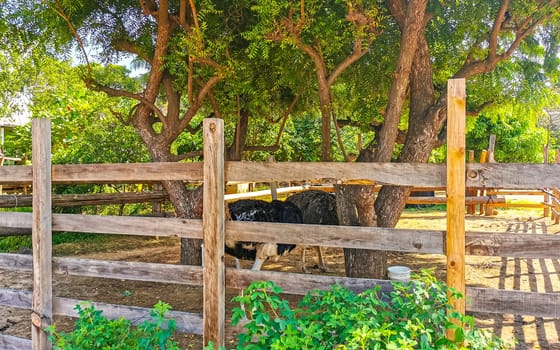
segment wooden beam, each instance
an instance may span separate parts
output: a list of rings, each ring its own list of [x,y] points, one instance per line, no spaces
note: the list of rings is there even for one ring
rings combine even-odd
[[[226,181],[252,182],[297,181],[305,180],[311,182],[335,178],[344,183],[356,180],[365,180],[369,183],[374,182],[378,184],[389,184],[401,186],[421,187],[444,186],[445,182],[445,170],[442,164],[406,163],[368,163],[326,162],[252,162],[230,161],[225,163]]]
[[[143,183],[160,182],[165,180],[194,181],[202,181],[203,176],[202,173],[203,164],[199,162],[184,163],[168,162],[156,162],[154,163],[99,164],[74,164],[56,165],[52,166],[52,181],[57,184],[66,183]],[[0,168],[0,184],[29,184],[32,180],[32,166],[10,166]]]
[[[183,238],[189,238],[202,239],[202,220],[198,219],[169,218],[153,217],[117,216],[84,215],[78,214],[53,214],[53,231],[60,232],[83,232],[109,234],[118,234],[144,236],[175,236]],[[9,228],[22,229],[31,228],[32,224],[32,213],[8,212],[0,212],[0,227],[8,229]]]
[[[473,203],[469,203],[467,200],[467,213],[470,214],[475,214],[476,206],[477,205]],[[468,163],[474,163],[475,161],[475,155],[474,150],[469,150],[468,155]],[[477,189],[467,188],[467,196],[472,197],[476,197],[477,195]]]
[[[51,349],[52,345],[45,330],[53,322],[52,301],[52,243],[51,174],[51,138],[50,119],[34,118],[32,124],[33,190],[33,210],[32,235],[33,257],[33,292],[31,321],[32,325],[31,330],[33,349]]]
[[[472,312],[499,314],[529,315],[537,317],[547,317],[556,319],[560,319],[560,293],[554,293],[532,292],[513,290],[504,290],[489,288],[468,287],[466,295],[469,301],[468,310]]]
[[[77,194],[52,194],[52,203],[53,207],[86,206],[104,205],[130,203],[137,203],[168,200],[168,195],[161,190],[156,192],[136,192],[114,193],[99,193]],[[28,207],[32,205],[32,195],[0,195],[0,208]]]
[[[9,350],[17,350],[32,349],[32,342],[28,339],[13,336],[2,334],[0,334],[0,349]]]
[[[447,285],[465,295],[466,286],[465,281],[465,157],[465,114],[466,102],[465,79],[453,79],[448,81],[448,97],[447,138],[447,226],[446,245],[447,267]],[[465,299],[450,298],[450,303],[457,312],[465,313]]]
[[[305,180],[311,182],[327,178],[337,178],[344,182],[356,180],[364,180],[382,185],[387,184],[391,185],[430,188],[444,187],[446,180],[445,164],[401,163],[346,163],[278,162],[272,163],[262,162],[230,161],[225,163],[226,181],[251,182],[298,181]],[[139,163],[131,164],[53,165],[53,183],[140,183],[158,182],[165,180],[202,181],[202,163]],[[487,188],[530,189],[560,187],[560,179],[557,175],[560,171],[560,164],[474,163],[467,165],[467,187]],[[18,184],[30,184],[32,180],[32,166],[10,166],[0,168],[0,185]],[[157,172],[163,168],[166,170],[163,174]]]
[[[423,196],[415,197],[411,196],[406,200],[406,204],[431,204],[435,205],[440,204],[447,204],[447,197],[437,197]],[[506,204],[506,201],[504,197],[478,196],[473,196],[471,197],[465,197],[465,201],[467,205],[472,204],[485,204],[490,202],[494,205],[495,204]]]
[[[133,325],[138,325],[147,320],[154,320],[150,315],[151,309],[139,307],[93,302],[89,302],[97,309],[103,311],[103,316],[112,319],[117,319],[121,317],[130,320]],[[181,332],[202,335],[202,316],[199,314],[170,310],[166,315],[166,319],[172,319],[176,321],[177,330]],[[8,305],[24,309],[31,309],[31,292],[21,290],[7,289],[0,288],[0,305]],[[75,307],[76,305],[87,301],[77,299],[54,297],[53,304],[54,314],[61,316],[78,317]]]
[[[277,192],[278,183],[275,181],[273,181],[269,183],[270,189],[270,193],[272,200],[277,200],[278,198],[278,190]],[[267,162],[273,163],[274,161],[275,163],[275,159],[273,155],[269,155],[267,158]]]
[[[204,282],[203,293],[203,317],[204,321],[203,340],[205,346],[211,341],[218,347],[225,346],[225,267],[224,263],[225,229],[225,217],[224,194],[225,190],[224,161],[224,123],[222,119],[214,118],[204,119],[204,178],[203,199],[204,203],[203,220],[204,253],[203,258],[203,278]]]

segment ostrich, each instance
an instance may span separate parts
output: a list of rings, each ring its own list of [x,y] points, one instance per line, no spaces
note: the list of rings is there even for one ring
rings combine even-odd
[[[271,222],[288,223],[303,223],[303,219],[302,214],[298,207],[292,203],[275,200],[268,202],[260,200],[247,199],[233,202],[228,205],[229,213],[232,220],[243,221]],[[254,260],[252,271],[259,271],[265,261],[270,258],[276,259],[279,257],[287,254],[295,248],[295,244],[267,243],[226,241],[225,252],[235,257],[237,266],[239,269],[239,259]]]
[[[295,194],[287,198],[285,202],[290,202],[296,205],[301,211],[303,215],[303,224],[339,225],[336,207],[336,200],[334,195],[320,190],[309,190]],[[323,271],[327,271],[327,269],[320,246],[316,246],[319,261],[318,266]],[[301,269],[303,272],[307,272],[305,264],[306,247],[302,247],[301,263]]]

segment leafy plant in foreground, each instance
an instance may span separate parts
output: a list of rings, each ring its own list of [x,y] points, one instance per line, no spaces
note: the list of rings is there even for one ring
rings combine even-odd
[[[448,294],[457,299],[463,296],[440,282],[429,271],[424,271],[419,275],[415,275],[410,283],[394,283],[392,292],[386,295],[377,287],[357,294],[338,285],[331,286],[330,290],[324,291],[316,290],[308,293],[300,302],[296,308],[291,309],[287,301],[280,298],[281,288],[270,282],[257,281],[251,284],[241,295],[234,298],[241,306],[234,309],[232,319],[234,326],[245,319],[245,332],[238,335],[237,349],[441,349],[505,349],[508,345],[488,332],[475,327],[473,318],[453,310],[449,303]],[[447,330],[454,330],[455,339],[451,340],[446,337]]]
[[[127,350],[133,349],[152,350],[179,350],[178,346],[171,338],[176,325],[174,320],[166,320],[165,316],[171,308],[168,304],[158,301],[150,312],[152,319],[145,321],[134,329],[129,321],[123,318],[111,320],[102,315],[102,311],[95,308],[92,304],[86,303],[76,305],[75,308],[78,312],[79,316],[75,324],[74,332],[69,333],[57,332],[54,324],[47,328],[49,339],[53,344],[55,349],[67,350],[84,349],[111,349],[116,350],[120,349]]]

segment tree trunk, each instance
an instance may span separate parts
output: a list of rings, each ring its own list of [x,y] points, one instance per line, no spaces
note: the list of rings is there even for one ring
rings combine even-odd
[[[187,189],[182,181],[164,181],[162,183],[170,198],[170,200],[174,206],[177,217],[192,219],[202,219],[203,194],[202,186],[194,189]],[[202,265],[202,252],[201,248],[202,240],[198,239],[191,239],[181,238],[181,248],[180,263],[187,265]]]
[[[379,149],[370,144],[363,150],[358,158],[361,161],[378,161],[385,162],[390,161],[396,138],[397,127],[401,116],[402,106],[407,95],[403,93],[403,88],[408,86],[410,91],[409,114],[409,128],[398,162],[426,162],[434,145],[439,125],[430,125],[434,121],[429,116],[435,101],[434,96],[432,74],[429,51],[424,32],[427,21],[425,10],[426,6],[426,1],[408,2],[408,8],[405,2],[399,1],[391,1],[389,5],[391,13],[398,23],[402,33],[401,43],[402,47],[399,57],[396,72],[399,78],[394,78],[390,101],[386,111],[386,119],[380,134]],[[375,206],[379,227],[394,227],[397,223],[404,208],[411,189],[407,187],[384,186],[378,194]]]
[[[408,2],[408,8],[404,8],[404,2],[394,1],[390,3],[390,8],[392,13],[400,25],[401,29],[401,47],[395,71],[394,70],[392,84],[387,106],[385,112],[384,124],[379,134],[379,144],[375,154],[375,161],[380,162],[389,162],[393,154],[393,150],[398,133],[398,127],[402,113],[404,103],[406,99],[410,78],[410,73],[417,48],[418,37],[423,37],[424,29],[426,24],[425,17],[425,11],[427,4],[427,0],[417,0]]]
[[[347,185],[334,185],[336,197],[337,209],[337,215],[339,220],[339,224],[345,226],[376,226],[376,215],[374,209],[375,194],[373,185],[361,185],[347,184]],[[384,278],[386,267],[386,252],[364,249],[344,248],[346,277],[351,277],[374,278]]]
[[[332,107],[332,101],[330,91],[330,87],[327,82],[326,71],[318,69],[317,77],[319,86],[318,93],[321,113],[322,117],[321,130],[321,137],[322,141],[321,148],[321,162],[327,162],[331,160],[330,149],[330,133],[331,129]]]
[[[227,160],[238,161],[242,160],[243,154],[244,149],[246,145],[247,135],[249,127],[249,114],[246,109],[242,109],[239,113],[233,142],[231,146],[227,152]]]

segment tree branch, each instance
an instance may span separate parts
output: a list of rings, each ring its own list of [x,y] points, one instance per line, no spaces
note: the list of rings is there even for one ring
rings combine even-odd
[[[131,41],[126,39],[122,39],[120,40],[115,40],[112,45],[117,50],[126,52],[137,55],[149,64],[151,64],[153,57],[148,56],[146,53],[139,49],[140,48]]]
[[[196,157],[200,157],[203,155],[203,151],[199,150],[200,151],[193,151],[177,155],[170,155],[168,161],[173,162],[177,162],[188,159]]]
[[[165,116],[161,110],[150,101],[146,99],[141,95],[136,93],[132,93],[124,90],[115,89],[110,87],[99,84],[92,79],[85,78],[86,86],[95,91],[104,92],[110,96],[117,97],[126,97],[137,100],[142,104],[148,106],[158,117],[163,119]]]
[[[504,29],[502,25],[505,19],[507,8],[509,4],[509,0],[504,0],[497,15],[488,38],[489,46],[489,50],[486,58],[482,60],[476,60],[469,56],[462,68],[452,78],[468,78],[474,75],[489,72],[495,68],[497,64],[510,58],[518,48],[525,38],[534,33],[535,28],[551,17],[555,11],[538,13],[548,7],[558,6],[559,1],[555,0],[551,1],[544,1],[539,4],[539,9],[527,17],[513,29],[515,32],[515,40],[504,50],[502,54],[498,54],[498,41],[499,35]]]
[[[198,110],[202,104],[202,102],[216,84],[222,80],[222,76],[213,76],[205,83],[199,92],[196,98],[194,98],[192,103],[184,114],[179,127],[180,130],[185,129]]]
[[[81,38],[78,34],[76,29],[72,23],[69,17],[65,14],[64,9],[61,5],[58,0],[54,0],[57,7],[53,7],[53,11],[59,15],[68,25],[73,35],[77,42],[86,63],[87,69],[90,76],[92,75],[92,71],[88,56],[86,51],[85,46]]]
[[[345,70],[351,65],[365,55],[369,51],[362,49],[362,45],[363,41],[362,38],[357,38],[354,42],[353,49],[352,53],[343,60],[333,71],[329,76],[327,81],[329,86],[331,86],[341,73]]]
[[[503,21],[504,21],[507,10],[509,6],[510,0],[504,0],[501,5],[494,22],[493,27],[489,36],[489,51],[488,58],[493,62],[496,58],[498,45],[498,38],[501,31]]]

